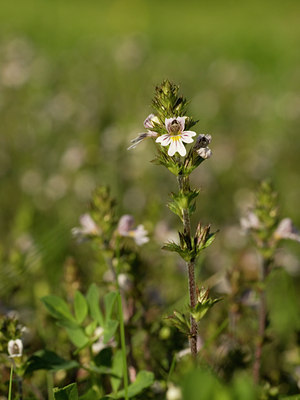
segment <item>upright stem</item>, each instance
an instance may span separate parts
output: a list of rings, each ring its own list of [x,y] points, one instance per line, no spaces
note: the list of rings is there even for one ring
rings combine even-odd
[[[11,400],[12,394],[12,384],[13,376],[13,372],[14,366],[12,361],[11,366],[10,374],[9,387],[8,396],[8,400]]]
[[[23,384],[22,377],[18,376],[17,378],[18,386],[19,400],[23,400]]]
[[[193,309],[196,304],[196,294],[195,271],[195,261],[187,262],[188,276],[188,282],[190,305]],[[191,355],[195,358],[197,354],[197,323],[191,315],[190,321],[191,325],[190,336],[190,341]],[[191,235],[191,231],[190,214],[188,209],[183,209],[182,214],[183,226],[185,235],[188,235],[192,241]],[[189,176],[178,176],[178,180],[179,188],[182,192],[186,192],[190,190],[189,183]]]
[[[116,248],[117,263],[116,274],[116,284],[118,291],[117,299],[118,303],[118,308],[120,324],[120,335],[122,352],[123,366],[123,376],[125,400],[128,400],[128,372],[127,361],[126,348],[125,333],[124,320],[122,302],[118,278],[120,265],[120,251],[119,242],[117,239]]]
[[[261,288],[260,291],[259,307],[258,314],[258,336],[256,344],[254,361],[253,368],[253,378],[255,383],[258,383],[260,378],[261,360],[263,345],[264,338],[265,334],[266,322],[267,313],[265,292],[264,288]],[[264,283],[266,278],[268,275],[272,259],[268,258],[264,258],[262,267],[261,282]]]

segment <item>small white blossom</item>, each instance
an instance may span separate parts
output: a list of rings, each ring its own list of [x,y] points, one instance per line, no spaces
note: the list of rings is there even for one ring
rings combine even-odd
[[[148,234],[143,225],[138,225],[135,229],[134,226],[134,218],[130,215],[125,215],[120,218],[117,230],[118,230],[119,235],[126,237],[132,237],[135,241],[137,245],[142,245],[148,242],[149,241]]]
[[[147,130],[147,132],[140,133],[137,137],[131,140],[132,145],[128,147],[127,151],[128,150],[130,150],[134,148],[141,142],[148,137],[156,137],[158,136],[157,132],[150,130],[154,128],[154,123],[155,123],[159,124],[159,120],[154,114],[150,114],[145,120],[144,122],[144,126]]]
[[[248,212],[248,213],[245,217],[241,218],[240,222],[242,229],[244,229],[246,231],[252,229],[259,229],[260,227],[260,223],[258,217],[252,212]]]
[[[127,274],[123,273],[120,273],[118,276],[118,283],[120,288],[125,292],[127,292],[131,290],[133,286],[133,282],[132,281]]]
[[[104,343],[104,329],[101,327],[97,327],[95,330],[94,335],[94,339],[96,339],[96,340],[92,345],[92,350],[93,354],[97,354],[105,348],[110,347],[115,347],[116,345],[114,338],[112,338],[106,343]]]
[[[204,159],[207,159],[211,157],[212,156],[212,152],[210,148],[208,147],[204,147],[206,148],[201,148],[197,150],[197,154]]]
[[[81,227],[77,227],[72,229],[72,234],[77,237],[82,237],[91,235],[95,235],[95,236],[100,234],[100,229],[92,218],[89,214],[85,214],[81,216],[80,217],[80,221]]]
[[[21,357],[23,353],[23,344],[21,339],[17,339],[15,340],[10,340],[8,343],[8,352],[10,357],[13,358],[17,357]]]
[[[203,159],[207,159],[211,157],[212,156],[212,152],[210,148],[207,146],[211,141],[211,135],[207,135],[201,134],[197,137],[194,148],[199,156],[203,158]]]
[[[180,388],[179,387],[172,384],[171,384],[168,389],[166,395],[166,399],[169,400],[181,400],[182,398],[182,393]]]
[[[293,221],[289,218],[286,218],[282,219],[274,233],[274,237],[278,240],[283,239],[290,239],[295,241],[300,242],[300,233],[295,227],[292,222]]]
[[[168,153],[169,156],[174,156],[174,154],[178,152],[182,156],[186,156],[186,149],[183,143],[192,143],[193,141],[192,137],[196,135],[196,133],[192,131],[184,131],[185,125],[185,121],[186,117],[179,117],[175,118],[165,118],[165,125],[168,133],[160,136],[155,141],[163,146],[169,146]]]

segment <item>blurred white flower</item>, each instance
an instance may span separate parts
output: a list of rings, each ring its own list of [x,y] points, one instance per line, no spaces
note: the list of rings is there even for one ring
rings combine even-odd
[[[300,242],[300,233],[295,227],[293,224],[292,220],[289,218],[285,218],[280,221],[280,222],[277,228],[274,233],[274,237],[278,240],[283,239],[290,239],[295,241]]]
[[[96,340],[92,345],[92,350],[93,354],[97,354],[102,350],[105,348],[110,347],[115,347],[116,345],[114,338],[112,338],[106,343],[104,343],[104,329],[101,327],[97,327],[94,333],[94,339]]]
[[[17,357],[21,357],[23,353],[23,343],[21,339],[17,339],[15,340],[10,340],[8,343],[8,349],[9,357],[13,358]]]
[[[145,229],[143,225],[138,225],[135,229],[134,226],[134,218],[130,215],[124,215],[120,218],[117,230],[120,236],[127,237],[132,237],[135,241],[137,245],[142,245],[148,242],[149,238],[147,237],[148,233]]]
[[[166,395],[166,399],[169,400],[181,400],[182,398],[182,393],[180,388],[179,387],[172,384],[171,383],[167,391]]]
[[[185,125],[185,121],[186,117],[179,117],[175,118],[165,118],[165,125],[168,133],[160,136],[155,140],[163,146],[170,146],[168,150],[168,155],[171,156],[178,152],[182,156],[186,156],[186,149],[183,143],[192,143],[193,141],[192,137],[197,135],[192,131],[184,131]]]
[[[260,223],[258,217],[252,212],[248,212],[248,214],[244,217],[240,219],[240,222],[242,229],[246,231],[250,229],[259,229],[260,227]]]
[[[120,273],[118,276],[118,282],[120,289],[121,289],[125,292],[127,292],[131,290],[133,286],[133,282],[132,281],[127,274],[123,273]]]
[[[135,148],[139,143],[148,137],[157,137],[158,135],[157,133],[150,130],[154,128],[154,123],[155,123],[159,124],[159,120],[154,114],[150,114],[145,120],[144,122],[144,126],[147,130],[147,132],[142,133],[137,136],[136,138],[131,140],[132,145],[128,147],[128,150]]]
[[[89,214],[86,213],[81,216],[80,217],[80,221],[81,227],[76,227],[72,229],[72,234],[76,237],[81,237],[88,236],[93,235],[91,236],[96,236],[100,234],[100,229]]]

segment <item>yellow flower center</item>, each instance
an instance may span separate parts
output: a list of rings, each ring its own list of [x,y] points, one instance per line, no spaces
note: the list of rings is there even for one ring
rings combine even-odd
[[[172,139],[170,140],[175,141],[179,141],[181,137],[181,135],[173,135],[169,137]]]

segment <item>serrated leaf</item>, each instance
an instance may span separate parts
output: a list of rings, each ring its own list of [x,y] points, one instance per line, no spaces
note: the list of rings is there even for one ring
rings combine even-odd
[[[51,295],[42,298],[41,301],[43,302],[47,309],[50,314],[55,318],[60,320],[64,320],[77,323],[75,319],[71,313],[67,304],[64,300],[57,296]]]
[[[27,361],[25,367],[25,374],[29,374],[37,370],[46,370],[50,371],[67,370],[74,368],[79,367],[79,363],[73,360],[66,360],[59,356],[54,352],[46,350],[39,350],[32,355]]]
[[[88,305],[86,300],[82,293],[78,291],[76,291],[75,294],[74,302],[74,306],[75,316],[78,323],[81,324],[84,320],[86,317],[88,313]]]
[[[201,248],[204,249],[208,247],[212,244],[216,237],[217,232],[214,233],[209,235],[209,237],[206,241],[205,245]]]
[[[73,383],[69,385],[64,387],[65,388],[55,388],[53,389],[54,399],[57,400],[78,400],[78,393],[77,384],[75,383]]]
[[[93,319],[97,321],[100,326],[104,326],[104,319],[102,313],[100,309],[100,294],[98,288],[95,284],[91,284],[89,288],[87,293],[86,298],[88,305],[90,314]]]
[[[133,383],[128,386],[128,397],[131,398],[139,394],[145,389],[152,385],[154,381],[154,375],[152,372],[146,371],[140,371],[137,375],[136,379]],[[123,390],[117,393],[115,397],[117,399],[119,399],[124,398],[125,394],[124,388]]]
[[[165,243],[162,247],[162,249],[167,251],[176,252],[180,254],[182,251],[181,247],[177,244],[174,242],[167,242],[169,243]]]
[[[109,293],[105,295],[104,299],[105,313],[105,323],[107,323],[111,318],[112,313],[115,302],[117,298],[118,293],[116,292],[109,292]]]

